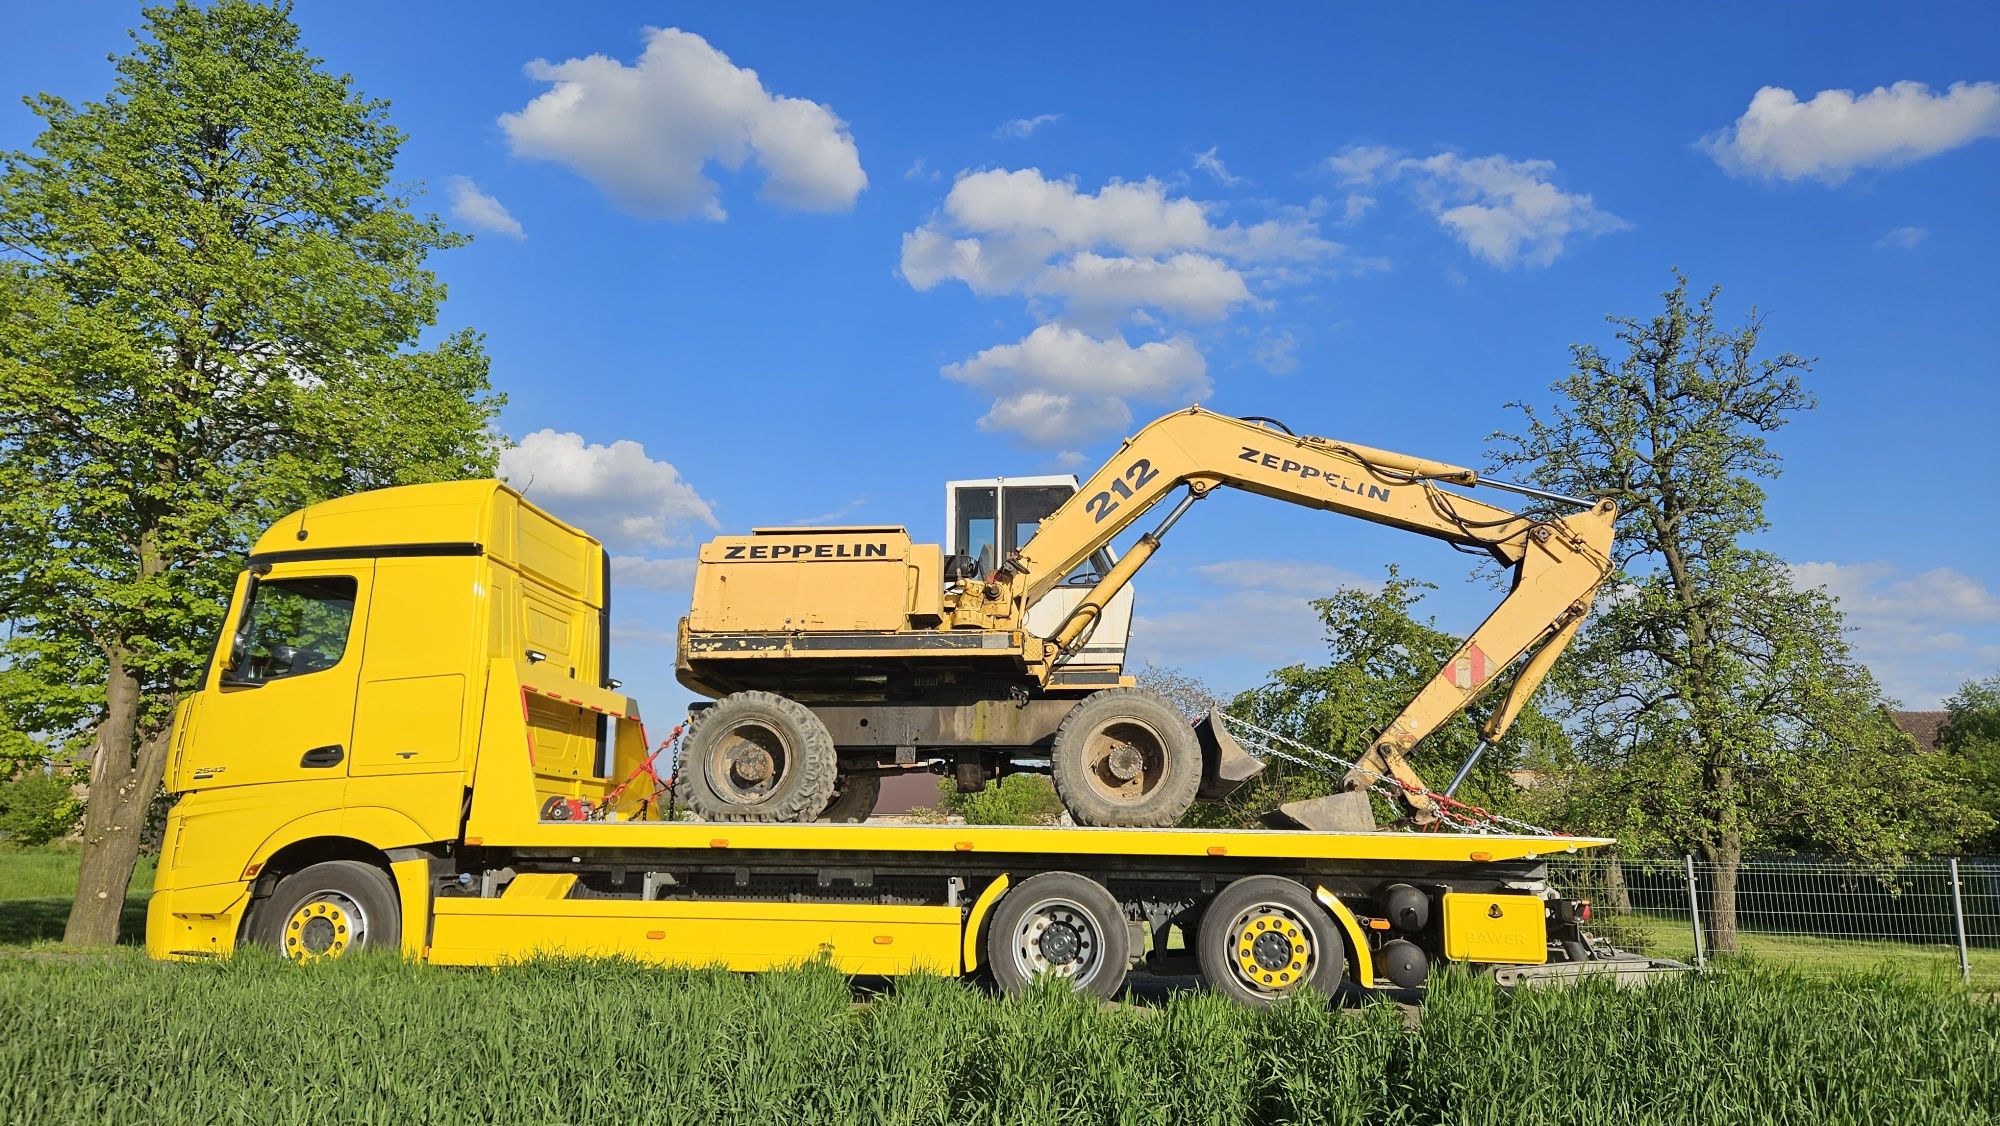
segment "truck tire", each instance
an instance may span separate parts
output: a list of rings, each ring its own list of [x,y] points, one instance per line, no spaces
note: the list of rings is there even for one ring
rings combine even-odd
[[[769,692],[746,691],[725,696],[696,716],[688,733],[677,789],[695,814],[709,821],[762,822],[810,822],[825,809],[834,791],[837,769],[835,748],[824,724],[804,705]]]
[[[865,821],[872,813],[879,798],[881,786],[881,776],[873,774],[850,774],[842,771],[836,779],[833,793],[829,803],[816,820],[827,823],[859,823]]]
[[[1091,694],[1068,713],[1057,728],[1050,757],[1052,777],[1058,795],[1078,825],[1108,827],[1154,827],[1175,825],[1191,806],[1201,780],[1202,762],[1199,744],[1189,723],[1158,694],[1142,688],[1115,688]]]
[[[401,950],[400,906],[391,878],[378,867],[361,861],[339,860],[313,864],[280,880],[271,895],[257,905],[248,929],[250,941],[276,950],[288,959],[300,962],[339,957],[360,950]]]
[[[1198,963],[1203,979],[1218,993],[1247,1006],[1264,1008],[1278,998],[1306,992],[1332,998],[1347,975],[1347,953],[1334,919],[1300,883],[1282,877],[1261,875],[1242,878],[1228,885],[1205,906],[1196,939]]]
[[[1129,968],[1129,934],[1123,908],[1099,882],[1070,872],[1048,872],[1031,877],[1007,891],[991,911],[986,928],[984,961],[999,988],[1008,996],[1019,996],[1041,974],[1067,978],[1075,990],[1103,998],[1113,997],[1123,985]]]

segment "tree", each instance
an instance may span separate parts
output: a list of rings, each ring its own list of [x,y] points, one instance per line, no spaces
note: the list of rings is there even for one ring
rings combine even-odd
[[[74,106],[49,94],[27,99],[44,126],[33,151],[0,155],[0,613],[14,628],[1,656],[0,711],[50,749],[87,758],[89,780],[78,896],[65,933],[66,942],[112,942],[146,806],[159,785],[174,698],[196,682],[246,543],[280,514],[303,503],[362,488],[491,473],[496,452],[484,346],[468,331],[417,348],[445,293],[424,262],[431,251],[461,242],[389,181],[402,135],[388,123],[385,103],[364,99],[302,48],[288,9],[224,0],[147,9],[132,52],[115,59],[115,87],[103,101]]]
[[[1968,850],[1987,855],[2000,855],[2000,809],[2000,674],[1983,680],[1966,682],[1946,704],[1947,718],[1939,733],[1939,745],[1955,765],[1965,802],[1986,816],[1990,825],[1966,843]]]
[[[1616,499],[1621,510],[1612,576],[1592,618],[1552,681],[1574,707],[1579,769],[1564,798],[1581,827],[1616,833],[1636,845],[1694,851],[1715,868],[1710,923],[1714,950],[1734,953],[1736,873],[1746,849],[1804,842],[1877,860],[1933,848],[1954,838],[1961,813],[1936,771],[1894,731],[1876,682],[1848,653],[1840,611],[1823,591],[1797,589],[1789,567],[1751,542],[1766,526],[1762,480],[1777,476],[1781,461],[1765,439],[1814,403],[1800,381],[1812,363],[1790,352],[1760,358],[1761,320],[1755,311],[1733,331],[1716,323],[1717,289],[1690,303],[1685,276],[1677,275],[1662,312],[1649,320],[1611,318],[1623,354],[1612,358],[1589,344],[1574,346],[1570,373],[1555,383],[1552,408],[1513,404],[1527,420],[1524,434],[1496,434],[1495,460],[1560,493]]]
[[[1226,701],[1197,676],[1176,666],[1160,665],[1148,660],[1135,677],[1138,686],[1154,691],[1183,714],[1191,719],[1198,719],[1212,709],[1224,705]]]
[[[1347,588],[1311,603],[1325,625],[1330,661],[1324,665],[1294,665],[1274,671],[1268,683],[1237,696],[1228,711],[1311,747],[1324,749],[1349,761],[1357,760],[1383,729],[1456,652],[1464,640],[1438,629],[1430,617],[1417,618],[1415,610],[1429,584],[1408,578],[1392,565],[1379,589]],[[1457,796],[1461,800],[1502,811],[1518,810],[1522,795],[1511,774],[1555,761],[1555,749],[1564,739],[1562,728],[1530,703],[1498,746],[1483,756]],[[1200,802],[1193,819],[1208,824],[1251,824],[1263,812],[1279,804],[1336,792],[1340,779],[1281,762],[1268,763],[1264,774],[1215,808]],[[1420,746],[1428,782],[1440,789],[1479,743],[1479,726],[1501,698],[1491,693],[1429,735]],[[1378,810],[1394,818],[1401,811]]]

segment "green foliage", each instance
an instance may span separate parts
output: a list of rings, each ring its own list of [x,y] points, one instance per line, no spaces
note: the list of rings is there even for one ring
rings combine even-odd
[[[1693,850],[1730,870],[1745,849],[1807,847],[1878,860],[1950,848],[1979,815],[1954,800],[1935,755],[1913,754],[1892,727],[1873,676],[1849,654],[1839,610],[1823,591],[1797,589],[1788,566],[1750,541],[1767,527],[1761,481],[1777,475],[1781,460],[1767,438],[1813,403],[1801,381],[1811,362],[1790,353],[1760,358],[1761,322],[1755,314],[1733,331],[1717,324],[1716,291],[1692,302],[1679,275],[1661,313],[1648,320],[1612,318],[1623,354],[1615,358],[1581,344],[1548,409],[1515,404],[1528,423],[1522,435],[1497,435],[1496,461],[1559,493],[1613,498],[1620,506],[1615,573],[1587,626],[1551,681],[1572,710],[1576,757],[1566,784],[1537,795],[1571,828],[1617,834],[1639,849]]]
[[[250,538],[284,512],[305,502],[366,487],[491,472],[494,456],[485,356],[476,337],[462,332],[415,352],[417,335],[434,323],[444,288],[422,264],[431,250],[460,243],[435,217],[415,214],[389,179],[403,136],[388,123],[385,103],[363,99],[304,50],[285,10],[229,0],[149,9],[134,51],[117,59],[113,95],[78,107],[49,94],[27,99],[45,125],[34,149],[0,159],[0,323],[0,584],[17,629],[6,650],[13,669],[0,700],[26,729],[83,740],[101,720],[109,651],[144,687],[141,729],[157,728],[207,650],[227,585]]]
[[[1239,695],[1228,710],[1310,746],[1324,748],[1350,761],[1358,759],[1393,718],[1452,657],[1464,640],[1438,629],[1433,619],[1415,612],[1429,584],[1404,577],[1392,564],[1378,589],[1348,588],[1312,603],[1325,625],[1330,661],[1322,666],[1295,665],[1275,671],[1267,684]],[[1520,805],[1519,789],[1510,772],[1537,769],[1559,758],[1565,743],[1563,729],[1530,702],[1498,747],[1486,752],[1458,796],[1463,800],[1509,813]],[[1260,813],[1280,803],[1333,793],[1338,780],[1275,761],[1253,782],[1220,803],[1200,803],[1190,812],[1189,824],[1252,826]],[[1477,745],[1480,725],[1500,701],[1499,694],[1490,692],[1430,735],[1421,746],[1422,767],[1434,785],[1442,786]],[[1386,820],[1402,815],[1383,804],[1377,815]]]
[[[1049,778],[1041,774],[1017,773],[1007,775],[987,785],[982,791],[969,794],[960,793],[951,778],[939,779],[939,807],[947,813],[963,817],[968,824],[1016,826],[1046,825],[1055,823],[1065,810]]]
[[[321,498],[381,486],[492,473],[497,453],[484,347],[466,330],[424,342],[445,290],[425,264],[430,252],[463,242],[390,180],[403,135],[388,123],[386,103],[364,98],[302,47],[288,8],[225,0],[202,7],[183,1],[147,10],[132,51],[117,58],[110,96],[78,105],[47,93],[26,100],[43,127],[32,151],[0,153],[0,599],[13,630],[0,649],[0,715],[51,748],[92,762],[86,849],[114,841],[100,870],[113,882],[127,869],[139,812],[154,790],[173,701],[196,681],[246,546],[281,514]],[[78,931],[105,938],[108,913]],[[111,905],[117,888],[89,899]]]
[[[1939,733],[1939,743],[1958,778],[1962,799],[1990,819],[1992,825],[1967,843],[1966,850],[1987,855],[2000,855],[2000,675],[1983,680],[1966,682],[1947,703],[1948,718]]]
[[[55,773],[40,769],[30,769],[9,780],[0,781],[0,839],[15,845],[39,846],[57,840],[74,829],[81,815],[81,804],[74,794],[75,779],[66,772]]]
[[[250,955],[227,962],[171,966],[122,959],[0,960],[0,1097],[21,1121],[285,1121],[328,1118],[380,1122],[1093,1123],[1689,1123],[1915,1123],[1984,1121],[1994,1110],[1992,1076],[2000,1073],[2000,1008],[1948,988],[1854,976],[1823,984],[1751,971],[1664,980],[1645,990],[1591,988],[1500,993],[1486,980],[1442,977],[1417,1022],[1387,1002],[1344,1011],[1306,1003],[1245,1011],[1202,992],[1178,992],[1151,1006],[1110,1006],[1052,987],[1006,1001],[944,979],[910,978],[860,1005],[846,980],[822,966],[755,977],[612,962],[543,961],[497,971],[448,971],[375,956],[301,968]]]

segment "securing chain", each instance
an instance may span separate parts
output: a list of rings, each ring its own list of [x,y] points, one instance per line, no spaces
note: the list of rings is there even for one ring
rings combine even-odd
[[[1499,814],[1428,789],[1408,785],[1390,776],[1368,769],[1328,751],[1315,748],[1270,729],[1228,713],[1219,713],[1227,732],[1248,751],[1260,758],[1274,758],[1297,765],[1315,773],[1343,781],[1352,773],[1369,780],[1368,791],[1396,803],[1406,794],[1427,797],[1437,809],[1440,825],[1452,832],[1483,834],[1512,833],[1539,836],[1563,835],[1518,819]]]

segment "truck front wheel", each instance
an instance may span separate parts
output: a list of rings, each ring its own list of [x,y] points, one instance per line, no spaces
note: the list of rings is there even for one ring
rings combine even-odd
[[[803,705],[774,693],[747,691],[728,695],[697,715],[688,734],[677,789],[697,815],[709,821],[810,822],[826,808],[834,792],[838,763],[832,739],[823,722]]]
[[[400,908],[390,877],[377,867],[360,861],[340,860],[313,864],[280,880],[272,894],[258,904],[251,921],[249,938],[256,943],[278,950],[287,959],[300,962],[339,957],[360,950],[401,948]]]
[[[1200,746],[1189,722],[1161,697],[1145,688],[1106,689],[1087,697],[1061,720],[1050,756],[1052,779],[1062,802],[1078,825],[1117,827],[1154,827],[1174,825],[1192,804],[1201,779],[1202,765]]]

